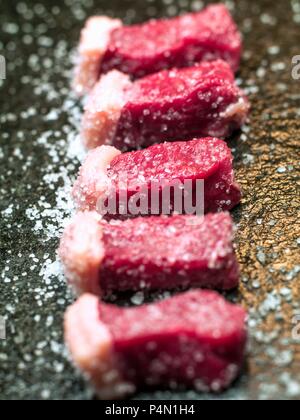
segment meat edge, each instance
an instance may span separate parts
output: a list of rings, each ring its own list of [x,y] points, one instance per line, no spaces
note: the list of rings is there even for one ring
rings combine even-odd
[[[75,92],[79,97],[89,93],[98,80],[101,68],[102,60],[107,49],[108,48],[112,31],[123,26],[122,22],[118,19],[114,19],[104,16],[94,16],[87,20],[85,27],[82,31],[74,73],[73,88]]]
[[[105,246],[103,240],[103,229],[101,216],[96,212],[79,212],[71,221],[65,230],[60,244],[59,255],[64,267],[65,274],[68,282],[73,288],[76,294],[90,293],[99,296],[103,296],[108,292],[113,292],[114,290],[108,290],[101,281],[101,267],[106,255]],[[238,286],[240,271],[233,244],[234,236],[234,225],[229,212],[224,212],[225,218],[223,222],[223,228],[228,230],[228,237],[224,245],[225,252],[217,247],[216,252],[208,262],[208,272],[211,277],[214,269],[218,271],[223,270],[219,277],[220,285],[215,284],[214,288],[222,290],[231,290]],[[226,280],[224,281],[223,277],[226,272]],[[121,290],[135,290],[134,288]],[[216,213],[214,217],[219,216]]]
[[[103,234],[102,227],[100,222],[101,218],[96,212],[80,212],[74,217],[66,228],[62,237],[59,249],[59,256],[63,264],[66,277],[69,283],[73,288],[77,296],[85,293],[89,293],[101,296],[102,294],[99,278],[100,274],[100,267],[105,255],[105,251],[103,241]]]
[[[118,156],[123,153],[112,146],[100,146],[89,152],[88,156],[82,166],[78,177],[74,185],[73,192],[73,198],[79,211],[83,211],[88,210],[92,211],[98,208],[97,203],[109,190],[112,182],[108,176],[107,171],[112,161]],[[242,196],[241,189],[236,180],[232,163],[233,157],[230,152],[230,157],[224,156],[220,162],[220,166],[225,166],[226,178],[226,193],[220,193],[220,202],[216,201],[214,206],[209,206],[207,213],[231,210],[234,207],[239,204]],[[206,180],[207,186],[210,189],[212,184],[216,183],[216,178],[221,182],[225,182],[219,167],[216,171],[208,176]],[[233,197],[233,203],[230,205],[222,204],[221,197],[224,201],[231,193]],[[231,169],[227,168],[226,162],[226,158],[231,159]]]
[[[64,326],[66,344],[74,364],[83,374],[85,378],[91,382],[99,398],[104,399],[120,399],[133,394],[137,391],[136,386],[131,382],[126,380],[119,365],[120,360],[119,356],[114,347],[114,340],[111,332],[108,326],[101,321],[99,309],[99,301],[97,297],[87,294],[80,298],[66,311]],[[196,389],[203,391],[219,392],[227,389],[238,376],[241,371],[246,349],[247,338],[246,325],[239,337],[234,339],[238,340],[241,346],[241,359],[236,369],[229,369],[221,387],[214,387],[214,383],[207,385],[202,389]],[[218,350],[210,352],[208,354],[226,361],[226,354],[221,347],[219,352]],[[246,323],[246,311],[243,316]]]
[[[73,198],[77,206],[80,211],[89,210],[95,210],[99,199],[105,195],[109,188],[110,184],[110,180],[107,174],[107,170],[114,158],[120,155],[122,152],[111,146],[101,146],[91,151],[90,151],[80,170],[79,176],[74,185],[72,193]]]
[[[112,145],[118,127],[118,123],[121,116],[122,109],[126,103],[126,92],[132,85],[129,76],[116,70],[115,70],[103,75],[93,89],[88,99],[82,121],[81,130],[81,137],[84,144],[87,149],[92,149],[103,144]]]
[[[64,330],[65,328],[65,341],[72,359],[76,367],[83,372],[86,379],[92,383],[96,391],[101,399],[118,399],[135,392],[135,387],[131,384],[125,383],[117,366],[116,354],[114,354],[113,339],[108,327],[100,320],[98,308],[98,298],[92,295],[86,294],[81,297],[77,302],[70,306],[65,315]]]

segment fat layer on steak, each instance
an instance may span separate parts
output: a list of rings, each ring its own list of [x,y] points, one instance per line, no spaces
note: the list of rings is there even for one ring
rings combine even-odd
[[[191,191],[186,188],[185,199],[190,198],[186,195],[191,194],[190,201],[195,202],[197,186],[197,181],[204,181],[204,196],[199,199],[205,203],[199,203],[206,213],[230,210],[240,202],[241,196],[241,191],[235,180],[232,164],[233,159],[231,151],[224,141],[214,138],[204,138],[185,142],[179,142],[165,143],[152,146],[147,149],[122,154],[112,146],[101,146],[90,152],[81,169],[73,190],[73,196],[78,208],[82,210],[95,210],[98,206],[99,201],[114,199],[118,204],[112,217],[126,216],[131,217],[130,213],[125,214],[120,211],[124,209],[120,204],[120,200],[125,201],[128,209],[130,200],[136,196],[142,196],[147,197],[144,212],[134,216],[153,215],[153,210],[163,214],[163,199],[165,192],[169,191],[170,203],[170,214],[174,209],[174,195],[170,194],[171,186],[178,189],[182,195],[181,185],[184,189],[185,182],[189,180],[192,186]],[[197,203],[193,203],[197,212]],[[183,205],[181,210],[186,211]]]
[[[113,30],[122,26],[122,22],[117,19],[113,19],[103,16],[95,16],[87,20],[84,30],[82,30],[80,43],[75,70],[73,85],[73,87],[76,93],[81,96],[89,93],[99,79],[101,68],[102,59],[105,54],[110,41],[110,37]]]
[[[83,212],[76,215],[64,232],[60,247],[60,256],[64,265],[66,276],[70,284],[74,287],[78,294],[87,292],[104,296],[108,296],[114,292],[149,290],[169,290],[177,288],[184,288],[195,287],[225,290],[236,288],[239,281],[239,268],[233,245],[234,229],[232,219],[228,213],[210,214],[204,217],[188,216],[154,217],[130,219],[123,221],[117,220],[110,223],[104,222],[96,212]]]
[[[142,24],[127,26],[123,26],[121,21],[102,16],[96,16],[88,20],[86,25],[82,32],[75,75],[74,87],[78,94],[85,94],[93,87],[100,75],[114,69],[120,70],[134,78],[141,77],[164,69],[188,67],[198,63],[221,59],[226,60],[234,72],[238,70],[242,51],[242,37],[226,6],[222,5],[212,5],[200,12],[187,14],[182,16],[170,19],[152,20]]]
[[[133,308],[121,308],[99,302],[97,297],[87,294],[81,297],[67,312],[65,318],[65,340],[75,364],[85,375],[95,388],[100,398],[107,399],[121,398],[146,388],[187,388],[199,391],[211,391],[218,392],[229,386],[237,377],[243,365],[247,335],[245,323],[247,314],[241,307],[231,304],[215,292],[205,291],[191,291],[157,303]]]
[[[147,76],[132,83],[126,75],[115,70],[103,76],[94,88],[86,105],[81,128],[81,137],[86,147],[90,149],[105,144],[112,145],[123,151],[138,149],[166,141],[187,140],[192,138],[209,136],[222,138],[226,138],[245,123],[249,110],[249,103],[245,95],[235,82],[233,73],[228,64],[220,60],[189,68],[168,70]]]

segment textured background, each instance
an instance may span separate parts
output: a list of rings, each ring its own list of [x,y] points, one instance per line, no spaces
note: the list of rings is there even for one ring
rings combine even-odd
[[[202,1],[174,0],[154,1],[114,0],[58,1],[22,2],[1,0],[0,23],[0,53],[7,59],[7,80],[0,82],[0,189],[1,235],[0,282],[1,286],[0,315],[6,319],[7,339],[0,342],[0,399],[89,399],[93,395],[70,366],[62,342],[62,315],[70,300],[56,257],[57,242],[66,219],[72,211],[68,194],[83,153],[76,137],[80,116],[80,106],[69,90],[71,60],[84,19],[94,13],[112,14],[129,22],[140,21],[150,16],[171,16],[183,11],[200,9]],[[218,398],[243,399],[272,399],[277,398],[300,399],[300,343],[294,318],[300,314],[300,231],[299,222],[300,80],[292,80],[292,56],[299,54],[300,0],[238,0],[227,2],[245,36],[245,51],[239,80],[250,96],[253,105],[250,123],[231,143],[236,159],[237,178],[244,190],[243,204],[233,213],[238,225],[237,250],[242,269],[241,288],[229,298],[242,303],[249,311],[250,344],[247,365],[243,376],[233,388]],[[154,395],[141,395],[137,398],[213,398],[191,392],[180,394],[158,392]],[[134,296],[133,302],[141,301],[140,296]]]

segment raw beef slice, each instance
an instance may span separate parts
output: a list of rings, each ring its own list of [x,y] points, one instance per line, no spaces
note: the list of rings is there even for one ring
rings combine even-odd
[[[200,12],[188,14],[172,19],[152,20],[143,24],[128,26],[123,26],[121,21],[102,16],[89,19],[82,33],[74,87],[79,94],[87,93],[100,76],[100,74],[115,69],[119,70],[135,79],[164,69],[188,67],[201,62],[211,61],[217,59],[222,59],[228,62],[234,72],[238,70],[242,51],[242,41],[240,33],[225,5],[213,5]]]
[[[113,292],[147,290],[167,290],[177,288],[200,287],[226,290],[235,288],[239,281],[239,268],[233,246],[234,231],[232,221],[229,213],[210,214],[204,217],[190,216],[155,217],[130,219],[123,221],[104,222],[98,214],[94,212],[78,213],[64,232],[60,248],[60,256],[65,268],[66,276],[70,284],[74,287],[78,294],[86,292],[108,297]]]
[[[131,197],[139,196],[148,196],[145,207],[146,213],[135,214],[135,216],[164,214],[162,202],[166,191],[171,199],[170,207],[165,209],[171,213],[174,209],[174,192],[172,196],[170,186],[176,187],[182,196],[185,192],[185,203],[190,196],[190,202],[194,205],[204,205],[204,212],[215,212],[229,210],[239,204],[241,197],[241,191],[235,180],[232,165],[233,158],[230,150],[224,141],[214,138],[205,138],[184,142],[165,143],[152,146],[147,149],[122,154],[112,146],[102,146],[90,152],[81,169],[73,190],[73,196],[79,210],[92,210],[99,209],[98,203],[108,201],[112,197],[118,205],[113,213],[108,216],[132,216],[129,211],[122,212],[124,206],[119,205],[121,201],[125,202],[128,210]],[[204,197],[200,197],[201,203],[195,200],[198,193],[196,180],[204,180]],[[184,182],[191,181],[191,190]],[[156,200],[160,204],[156,209]],[[187,207],[182,206],[183,213]],[[186,185],[184,190],[179,189]],[[159,190],[159,195],[154,194]],[[195,207],[195,211],[201,210]]]
[[[91,149],[104,144],[112,145],[123,151],[138,149],[166,141],[185,140],[197,137],[204,137],[208,136],[225,138],[244,124],[247,118],[249,109],[249,103],[243,92],[236,85],[233,74],[228,64],[220,60],[209,63],[205,63],[195,67],[163,71],[133,82],[129,80],[128,76],[117,71],[113,71],[103,76],[92,92],[86,106],[82,124],[81,136],[86,147]]]
[[[187,389],[195,389],[200,392],[205,391],[220,392],[230,385],[237,377],[243,366],[247,339],[246,314],[243,308],[229,303],[221,296],[214,292],[206,291],[191,291],[154,304],[131,308],[120,308],[100,303],[97,297],[88,294],[83,296],[68,310],[65,317],[65,340],[75,363],[93,384],[100,398],[107,399],[123,398],[140,390],[158,388]]]

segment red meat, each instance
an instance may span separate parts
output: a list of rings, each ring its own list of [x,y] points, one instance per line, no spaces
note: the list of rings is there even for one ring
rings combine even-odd
[[[117,69],[136,78],[165,69],[178,67],[178,68],[191,66],[204,61],[211,61],[217,59],[224,59],[229,63],[233,71],[237,71],[239,67],[242,47],[241,36],[226,6],[222,5],[213,5],[198,13],[189,14],[172,19],[153,20],[144,24],[118,28],[112,32],[110,42],[102,63],[102,71],[106,72],[113,69]]]
[[[88,292],[107,296],[113,292],[147,290],[167,290],[177,288],[197,287],[221,289],[233,289],[238,285],[239,277],[239,268],[233,246],[233,225],[230,215],[226,213],[210,214],[204,217],[190,216],[155,217],[131,219],[124,221],[103,222],[98,214],[93,212],[78,214],[67,228],[62,239],[60,249],[60,255],[64,265],[67,279],[74,286],[78,293]]]
[[[119,70],[135,78],[144,76],[164,69],[188,67],[198,63],[220,59],[226,60],[234,72],[238,70],[242,51],[242,39],[237,27],[225,5],[212,5],[200,12],[189,14],[171,19],[154,20],[141,24],[124,27],[120,21],[106,17],[95,17],[89,20],[82,34],[79,51],[79,60],[76,71],[75,88],[79,94],[86,93],[93,86],[100,74],[115,69]]]
[[[247,314],[241,307],[226,302],[224,298],[214,292],[206,291],[191,291],[154,304],[131,308],[119,308],[115,306],[99,303],[97,297],[90,295],[84,295],[68,310],[65,319],[65,335],[67,344],[75,363],[93,384],[99,396],[104,399],[122,398],[139,390],[149,388],[186,388],[207,391],[219,392],[230,385],[236,379],[243,365],[247,335],[245,323]]]
[[[121,212],[120,201],[123,197],[127,208],[131,199],[139,194],[147,195],[146,207],[134,216],[157,215],[155,201],[159,204],[157,213],[164,213],[162,206],[164,193],[169,187],[170,207],[170,213],[177,209],[174,204],[174,195],[170,194],[170,186],[181,188],[185,185],[184,190],[180,190],[181,197],[185,191],[185,198],[189,199],[188,194],[192,195],[190,202],[196,205],[195,199],[197,186],[195,181],[204,180],[204,197],[199,197],[206,213],[229,210],[239,204],[241,197],[241,191],[235,180],[232,165],[232,153],[224,141],[214,138],[206,138],[183,142],[166,143],[155,145],[143,150],[122,154],[116,149],[110,146],[102,146],[90,152],[80,172],[79,177],[74,186],[73,195],[79,210],[95,210],[100,200],[104,201],[111,196],[118,204],[115,210],[116,216],[132,216],[129,211],[125,214]],[[184,182],[188,180],[192,182],[191,192],[188,187]],[[158,190],[159,196],[153,193]],[[182,206],[183,214],[186,207]]]
[[[91,148],[104,144],[110,144],[123,151],[138,149],[166,141],[174,141],[178,139],[186,140],[196,137],[204,137],[209,136],[225,138],[241,127],[247,119],[249,108],[249,104],[244,94],[237,86],[234,80],[234,76],[228,64],[220,60],[209,63],[205,63],[195,67],[165,71],[140,79],[133,83],[129,81],[128,76],[116,71],[109,73],[103,77],[94,89],[87,104],[82,124],[82,137],[86,147]]]

